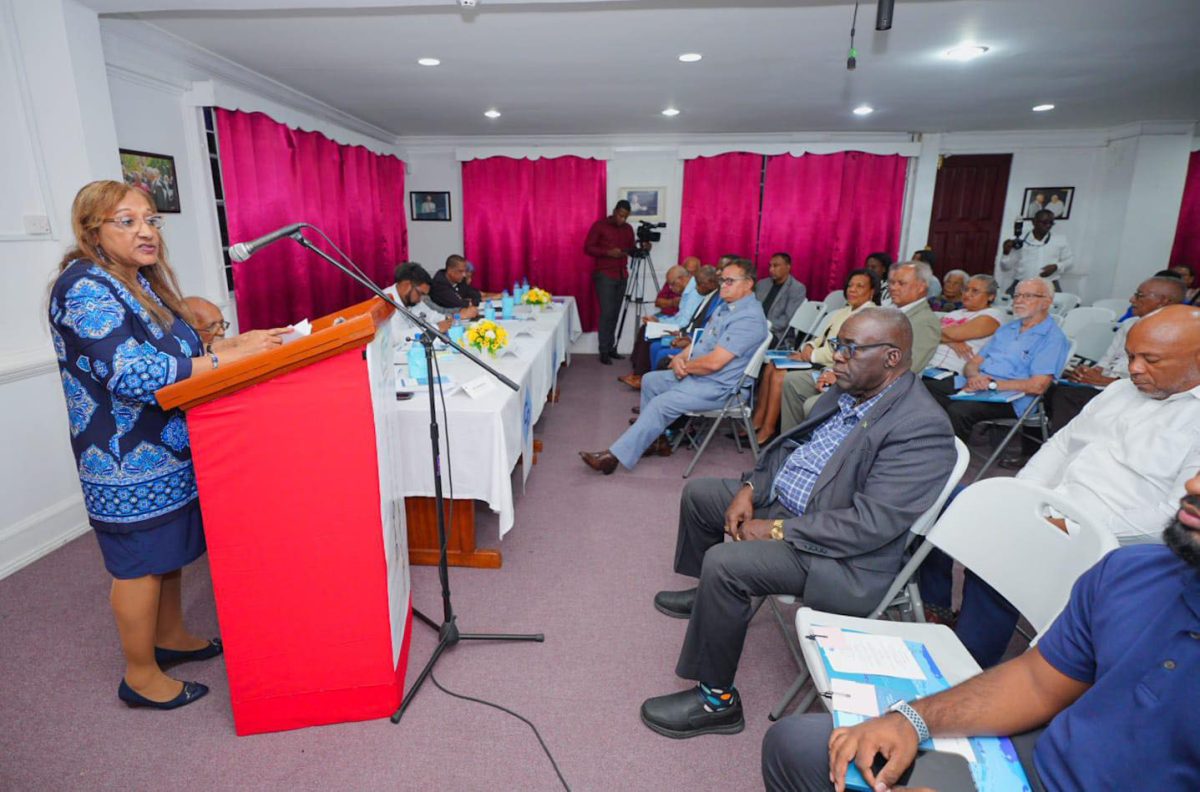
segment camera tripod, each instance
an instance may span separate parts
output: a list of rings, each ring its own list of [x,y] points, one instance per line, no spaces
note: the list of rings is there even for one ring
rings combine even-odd
[[[639,249],[631,253],[630,270],[614,336],[614,346],[619,344],[629,306],[634,305],[634,322],[635,334],[646,311],[645,306],[649,301],[653,306],[653,299],[647,300],[644,296],[647,283],[647,273],[656,296],[661,288],[653,264],[649,251]]]

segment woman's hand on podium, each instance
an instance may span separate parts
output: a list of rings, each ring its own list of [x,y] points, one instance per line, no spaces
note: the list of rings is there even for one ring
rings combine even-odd
[[[283,341],[282,336],[291,331],[291,327],[285,327],[266,330],[256,330],[247,332],[231,338],[217,341],[212,344],[213,351],[222,362],[232,362],[256,354],[274,349],[282,345]]]

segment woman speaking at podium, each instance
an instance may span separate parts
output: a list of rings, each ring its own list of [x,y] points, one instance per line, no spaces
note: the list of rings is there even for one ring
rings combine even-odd
[[[189,633],[182,622],[181,568],[205,552],[205,543],[185,417],[180,410],[163,411],[153,397],[159,388],[281,344],[282,329],[252,332],[205,347],[191,325],[161,235],[163,222],[149,194],[116,181],[96,181],[83,187],[73,201],[72,222],[75,244],[60,263],[49,301],[50,327],[67,405],[71,439],[88,514],[113,583],[110,598],[127,666],[117,696],[131,706],[171,709],[189,704],[207,693],[206,685],[174,680],[162,671],[163,666],[215,657],[223,651],[219,639],[204,640]]]

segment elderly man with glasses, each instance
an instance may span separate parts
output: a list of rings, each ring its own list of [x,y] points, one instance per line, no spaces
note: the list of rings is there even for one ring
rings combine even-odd
[[[190,324],[199,336],[206,351],[214,341],[223,339],[231,323],[224,319],[220,307],[205,298],[196,296],[189,296],[184,299],[185,304],[192,314],[192,320]]]
[[[641,379],[641,404],[638,418],[607,451],[579,453],[588,466],[606,475],[611,474],[619,463],[631,471],[647,450],[670,453],[662,436],[669,425],[686,413],[720,409],[737,387],[748,364],[767,336],[768,324],[760,303],[752,296],[755,282],[753,264],[745,259],[738,259],[721,269],[720,295],[724,302],[713,314],[698,340],[673,358],[668,369],[649,372]]]
[[[774,594],[798,594],[809,607],[860,616],[875,606],[902,565],[907,531],[919,515],[930,507],[952,470],[956,455],[948,420],[910,369],[912,330],[906,315],[894,308],[864,308],[846,320],[833,344],[836,382],[822,396],[809,418],[765,448],[755,468],[738,479],[699,479],[690,481],[682,492],[674,571],[700,580],[696,589],[658,592],[653,605],[667,616],[690,620],[675,674],[700,684],[643,702],[641,718],[651,730],[676,739],[711,733],[731,734],[743,730],[742,702],[733,682],[756,597]]]

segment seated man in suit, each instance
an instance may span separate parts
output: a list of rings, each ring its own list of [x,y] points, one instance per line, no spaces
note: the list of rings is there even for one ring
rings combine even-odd
[[[679,739],[707,733],[735,733],[743,729],[742,704],[733,682],[756,596],[787,593],[801,596],[806,606],[859,616],[876,606],[903,564],[906,534],[917,517],[931,506],[952,471],[957,456],[947,418],[909,370],[912,338],[910,323],[899,310],[866,307],[846,320],[839,334],[832,367],[838,380],[822,397],[810,418],[765,448],[754,470],[737,479],[690,480],[682,492],[674,569],[678,573],[699,578],[698,588],[656,594],[654,607],[670,616],[690,619],[676,674],[700,682],[696,687],[644,701],[641,713],[644,724],[659,733]]]
[[[770,323],[773,343],[777,343],[787,331],[792,317],[798,307],[806,301],[806,286],[791,276],[792,262],[789,254],[781,252],[772,255],[769,265],[769,277],[760,280],[755,287],[755,296],[762,303],[764,311]]]
[[[587,465],[607,475],[614,471],[618,463],[631,471],[647,450],[657,443],[668,426],[687,412],[720,409],[740,382],[746,367],[767,336],[767,322],[760,305],[753,297],[753,267],[748,261],[738,260],[722,269],[720,293],[725,303],[716,311],[699,341],[672,359],[669,370],[648,372],[642,379],[640,414],[636,420],[607,451],[579,453]]]
[[[843,788],[846,771],[852,761],[874,789],[892,789],[911,764],[917,774],[927,760],[917,754],[918,743],[927,736],[1009,735],[1033,790],[1200,790],[1200,764],[1194,712],[1200,690],[1200,474],[1190,480],[1162,535],[1165,544],[1121,548],[1109,554],[1076,581],[1066,607],[1036,645],[1020,656],[949,689],[853,727],[834,730],[829,714],[799,714],[782,720],[768,731],[763,741],[762,772],[768,792],[802,792]],[[878,753],[888,761],[877,773],[871,770]]]
[[[1129,330],[1139,319],[1164,306],[1182,302],[1185,292],[1184,284],[1176,279],[1156,276],[1141,283],[1130,299],[1133,316],[1120,324],[1105,355],[1092,366],[1076,366],[1065,371],[1064,378],[1076,385],[1052,385],[1045,397],[1046,410],[1054,432],[1065,426],[1097,395],[1110,384],[1129,375],[1125,344]]]
[[[446,313],[455,313],[467,320],[478,315],[479,292],[466,284],[467,262],[463,256],[452,255],[447,258],[445,268],[434,275],[429,293],[429,299]]]

